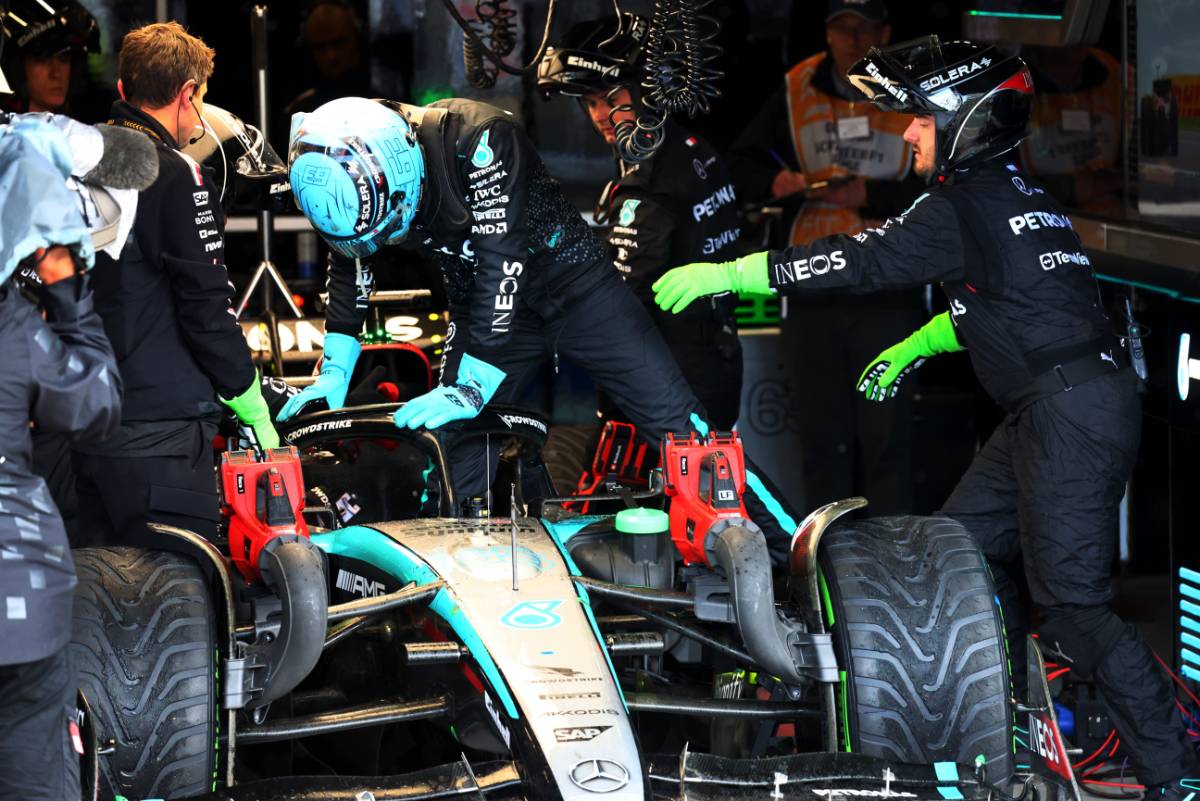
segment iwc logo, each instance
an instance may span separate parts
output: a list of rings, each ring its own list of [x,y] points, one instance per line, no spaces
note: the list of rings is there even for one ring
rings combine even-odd
[[[629,783],[630,775],[627,769],[619,763],[605,759],[590,759],[579,762],[573,767],[569,775],[572,782],[578,787],[588,792],[597,793],[610,793],[621,789]]]

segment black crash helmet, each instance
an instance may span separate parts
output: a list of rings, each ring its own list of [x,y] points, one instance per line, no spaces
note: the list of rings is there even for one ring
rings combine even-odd
[[[848,71],[847,79],[880,109],[918,115],[933,115],[937,129],[935,174],[940,177],[1011,150],[1026,136],[1034,92],[1032,77],[1024,61],[993,46],[966,41],[940,42],[937,36],[930,36],[882,48],[874,48]]]
[[[100,32],[95,18],[76,0],[52,0],[48,3],[31,0],[11,0],[7,5],[7,14],[0,14],[0,25],[5,36],[16,51],[24,55],[46,56],[65,51],[84,52],[100,52]]]
[[[569,30],[559,47],[548,47],[538,67],[538,89],[548,98],[556,93],[577,98],[591,92],[607,90],[619,85],[635,86],[641,83],[640,63],[650,26],[646,18],[623,11],[618,17],[614,16],[579,23]]]

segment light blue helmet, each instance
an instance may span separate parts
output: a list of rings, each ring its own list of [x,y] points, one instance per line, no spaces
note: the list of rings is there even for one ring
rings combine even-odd
[[[293,115],[288,156],[290,182],[296,204],[334,251],[354,259],[371,255],[386,243],[400,241],[407,235],[419,204],[424,176],[424,163],[414,130],[403,114],[377,101],[362,98],[341,98],[324,104],[311,113]]]

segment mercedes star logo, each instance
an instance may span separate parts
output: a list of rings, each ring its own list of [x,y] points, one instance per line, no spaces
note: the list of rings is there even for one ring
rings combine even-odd
[[[570,779],[574,784],[585,791],[597,793],[610,793],[625,787],[629,782],[631,776],[624,766],[614,761],[603,759],[589,759],[578,762],[571,770]]]

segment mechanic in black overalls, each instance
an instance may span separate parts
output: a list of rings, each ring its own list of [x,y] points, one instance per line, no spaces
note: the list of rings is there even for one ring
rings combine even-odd
[[[538,69],[538,89],[547,95],[558,94],[577,98],[596,130],[614,150],[620,177],[607,185],[596,206],[596,222],[608,226],[606,239],[615,267],[651,315],[691,387],[719,430],[731,430],[738,418],[742,378],[741,350],[734,313],[736,299],[725,296],[694,305],[680,315],[663,314],[653,302],[652,284],[671,266],[699,259],[731,258],[739,254],[740,221],[731,175],[711,145],[667,119],[662,147],[648,161],[622,162],[615,147],[614,125],[634,118],[638,106],[643,44],[649,31],[648,19],[624,12],[619,30],[614,16],[578,24],[569,31],[560,47],[549,47]],[[601,413],[606,419],[618,411],[602,397]]]
[[[1016,670],[1023,670],[1024,628],[1011,571],[1022,567],[1041,619],[1040,642],[1063,653],[1075,674],[1095,682],[1140,779],[1155,797],[1182,798],[1191,791],[1177,782],[1198,768],[1171,689],[1137,630],[1112,613],[1110,575],[1116,540],[1119,505],[1136,456],[1141,426],[1137,380],[1103,310],[1093,272],[1070,221],[1053,199],[1013,162],[1029,119],[1034,84],[1023,62],[992,47],[927,38],[872,52],[850,71],[850,81],[881,107],[917,116],[904,135],[915,148],[916,168],[932,185],[906,212],[856,236],[833,235],[804,246],[754,254],[726,266],[716,281],[710,265],[690,265],[673,270],[656,284],[657,300],[665,308],[680,308],[697,296],[739,289],[788,293],[843,288],[858,294],[940,281],[952,309],[880,356],[859,387],[873,397],[887,397],[897,378],[929,355],[967,348],[980,383],[1007,414],[941,510],[969,528],[990,560],[1004,606]]]
[[[10,131],[0,132],[0,192],[7,202],[21,204],[22,214],[4,214],[0,234],[0,365],[4,365],[0,395],[0,644],[0,798],[57,801],[80,798],[78,722],[74,716],[78,683],[69,650],[75,571],[63,524],[44,481],[32,472],[32,427],[73,437],[101,437],[115,429],[120,420],[121,384],[112,352],[94,309],[80,253],[90,254],[88,231],[64,182],[70,173],[66,139],[40,122],[40,145],[59,137],[59,161],[46,149]],[[41,284],[36,297],[27,298],[10,276],[18,262],[35,268]],[[25,230],[7,230],[18,218]]]
[[[323,400],[333,409],[343,405],[359,347],[356,337],[362,328],[374,278],[365,260],[384,245],[404,242],[439,262],[450,301],[451,320],[438,389],[408,401],[395,415],[397,426],[430,428],[476,416],[488,401],[512,402],[548,356],[569,358],[584,368],[652,444],[666,433],[706,427],[705,414],[646,310],[614,270],[608,253],[548,173],[533,145],[508,112],[479,102],[451,98],[422,107],[344,97],[294,120],[288,159],[295,201],[333,250],[328,277],[329,299],[321,376],[284,407],[279,419],[286,419],[312,401]],[[775,545],[785,545],[798,522],[754,472],[746,499],[750,514]],[[455,449],[451,454],[452,479],[460,497],[483,496],[488,484],[483,442]]]
[[[237,415],[262,447],[278,445],[251,356],[231,306],[232,287],[224,264],[224,217],[214,183],[200,165],[179,151],[179,144],[200,135],[203,101],[214,52],[176,23],[156,23],[129,32],[122,43],[119,89],[124,99],[113,104],[111,124],[142,132],[155,143],[159,164],[158,179],[140,195],[133,230],[118,260],[100,253],[93,277],[97,308],[115,352],[125,386],[123,424],[111,438],[77,444],[74,459],[79,505],[78,540],[84,544],[155,544],[145,524],[156,522],[182,527],[209,538],[215,537],[219,510],[211,444],[225,405]]]

